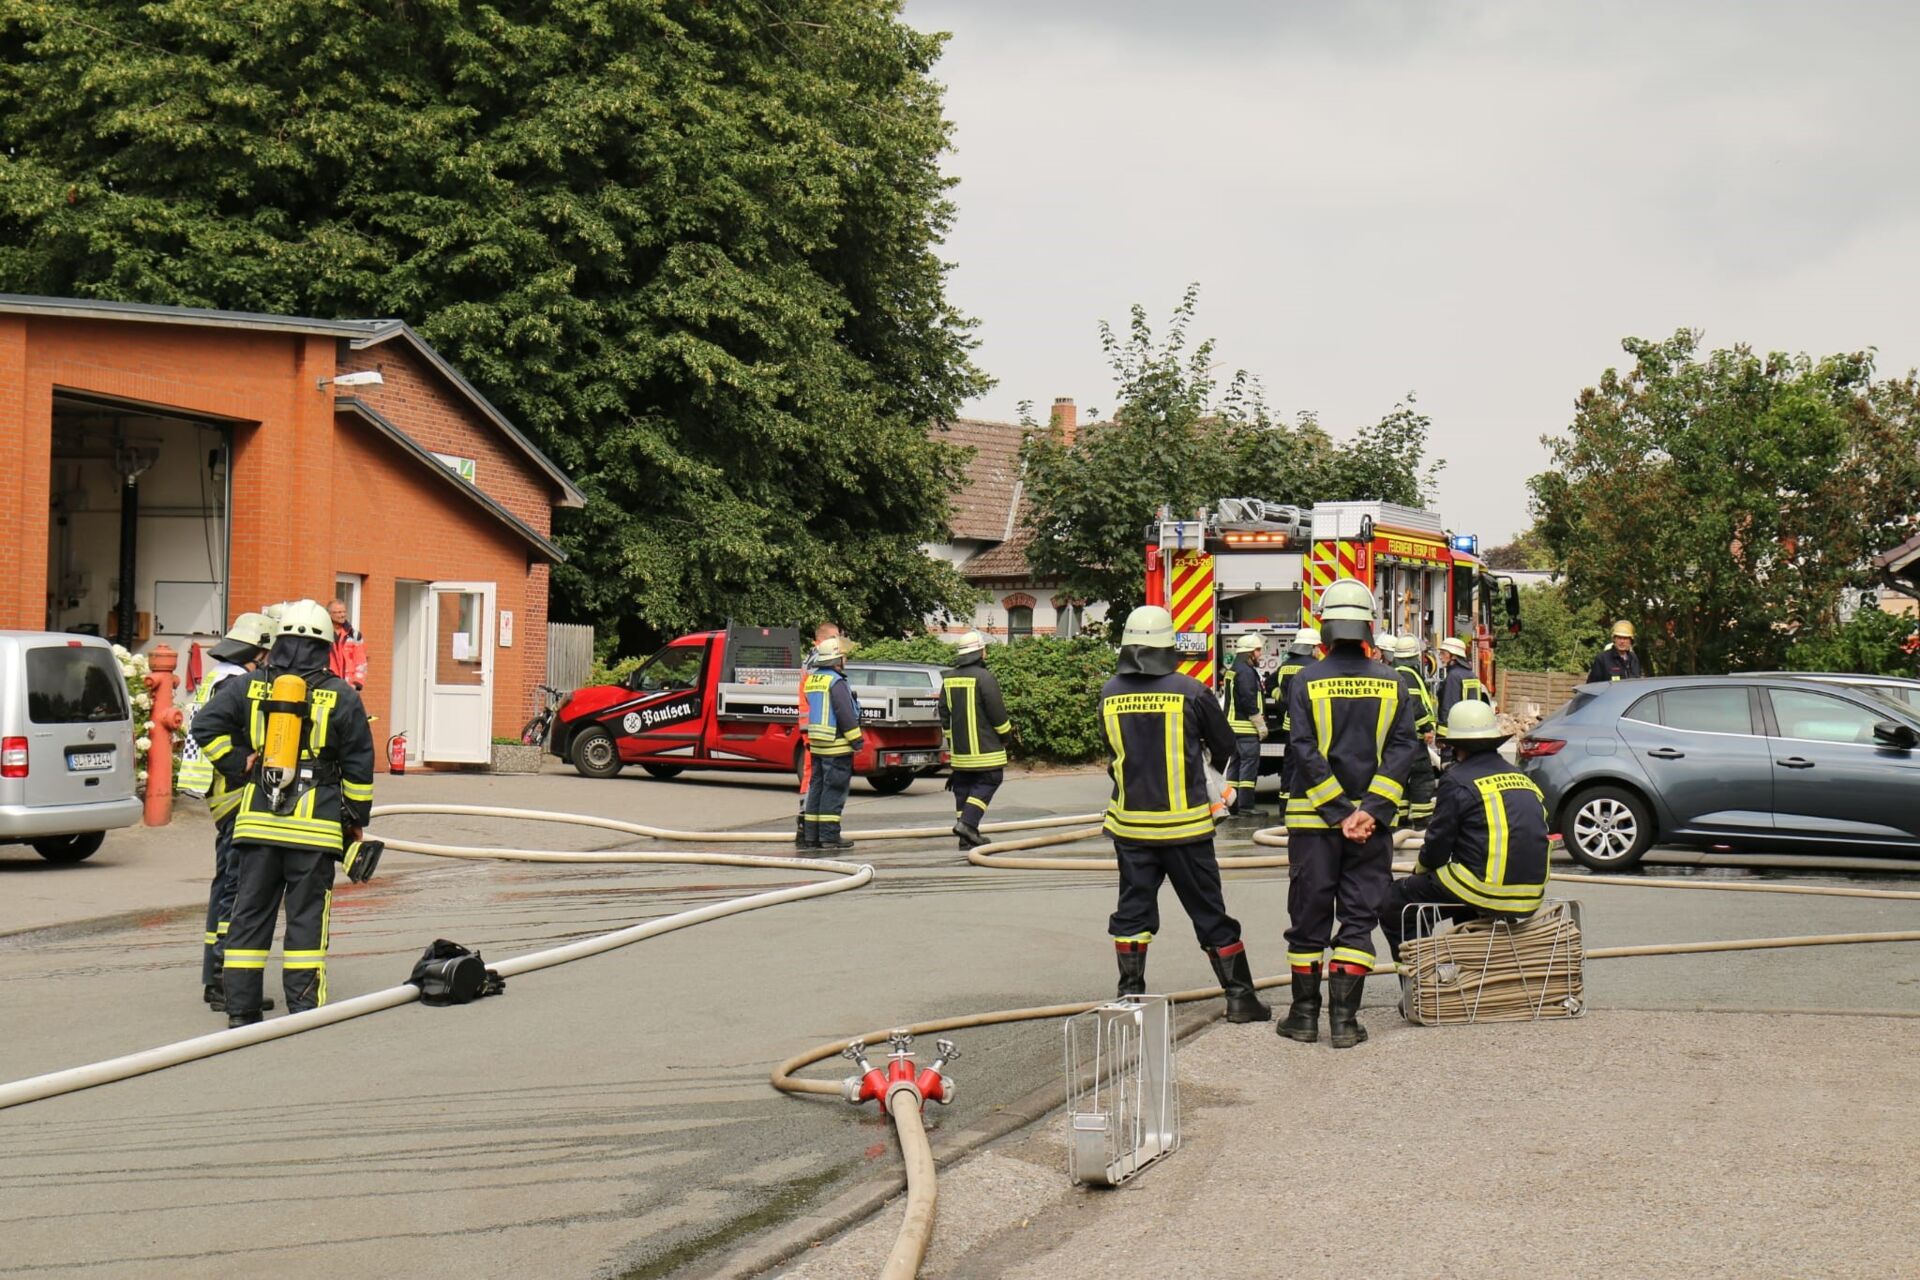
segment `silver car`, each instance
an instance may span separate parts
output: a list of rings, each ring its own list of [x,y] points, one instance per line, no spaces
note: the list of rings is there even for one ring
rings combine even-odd
[[[1880,850],[1920,853],[1920,710],[1846,685],[1782,676],[1660,677],[1580,686],[1566,708],[1540,723],[1517,747],[1520,768],[1543,789],[1551,818],[1571,857],[1594,869],[1616,870],[1636,865],[1655,842],[1853,853]]]
[[[50,862],[78,862],[98,850],[107,831],[138,822],[143,808],[135,793],[136,762],[131,709],[121,668],[107,642],[97,637],[42,632],[0,631],[0,843],[27,843]]]

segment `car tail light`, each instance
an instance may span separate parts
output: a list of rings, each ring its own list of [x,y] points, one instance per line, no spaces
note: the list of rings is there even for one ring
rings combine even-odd
[[[1566,746],[1566,740],[1547,738],[1537,738],[1529,736],[1522,739],[1517,750],[1518,758],[1528,759],[1554,755]]]
[[[0,741],[0,777],[9,778],[26,778],[29,774],[29,763],[28,740],[24,737],[7,737]]]

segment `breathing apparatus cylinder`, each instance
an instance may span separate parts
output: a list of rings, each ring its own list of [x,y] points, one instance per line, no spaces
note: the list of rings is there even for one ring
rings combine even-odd
[[[264,741],[261,754],[262,779],[266,787],[270,807],[277,811],[293,797],[293,785],[298,769],[304,715],[294,707],[303,707],[308,699],[308,688],[304,678],[287,672],[274,679],[269,698],[274,705],[268,712]]]

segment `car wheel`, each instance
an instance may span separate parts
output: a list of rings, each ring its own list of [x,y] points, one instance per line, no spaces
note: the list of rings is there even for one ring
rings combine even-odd
[[[1598,871],[1622,871],[1638,865],[1653,842],[1656,834],[1651,812],[1645,801],[1631,791],[1615,787],[1600,787],[1578,794],[1568,805],[1560,828],[1567,851],[1578,863]]]
[[[915,774],[910,770],[895,770],[871,775],[868,779],[869,784],[875,792],[884,795],[891,795],[904,792],[915,779]]]
[[[616,745],[610,733],[604,728],[596,726],[587,729],[576,735],[571,746],[570,755],[571,762],[579,773],[590,778],[612,778],[620,772],[622,765]]]
[[[58,864],[68,864],[83,861],[101,848],[105,832],[92,832],[33,840],[32,846],[43,859]]]
[[[669,780],[678,776],[684,771],[683,766],[645,763],[641,766],[648,775],[661,780]]]

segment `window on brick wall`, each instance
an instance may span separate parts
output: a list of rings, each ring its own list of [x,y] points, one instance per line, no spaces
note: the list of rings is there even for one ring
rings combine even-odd
[[[1029,606],[1016,606],[1008,609],[1008,636],[1010,640],[1031,637],[1033,633],[1033,608]]]

